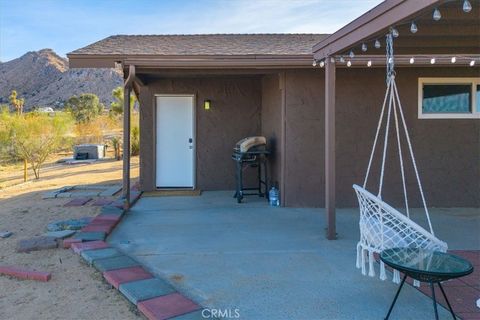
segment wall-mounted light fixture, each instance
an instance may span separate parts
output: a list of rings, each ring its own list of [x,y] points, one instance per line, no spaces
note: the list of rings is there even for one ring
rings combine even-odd
[[[204,109],[206,110],[210,110],[211,104],[211,100],[204,100]]]

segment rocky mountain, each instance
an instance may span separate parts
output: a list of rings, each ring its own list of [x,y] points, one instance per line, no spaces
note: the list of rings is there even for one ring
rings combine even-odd
[[[28,52],[19,58],[0,64],[0,103],[8,103],[8,98],[12,90],[17,90],[19,97],[25,99],[25,111],[37,106],[41,106],[57,108],[62,108],[65,101],[72,96],[84,93],[93,93],[99,96],[100,101],[108,108],[112,100],[111,92],[116,87],[122,85],[122,75],[115,69],[68,69],[68,60],[58,55],[51,49],[44,49],[39,51]]]

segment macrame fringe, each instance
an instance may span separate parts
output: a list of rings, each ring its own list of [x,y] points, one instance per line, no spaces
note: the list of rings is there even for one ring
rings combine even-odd
[[[393,275],[393,279],[392,281],[397,284],[401,283],[400,282],[400,274],[398,270],[394,270]]]
[[[361,257],[360,256],[362,248],[361,249],[361,245],[359,242],[357,245],[357,252],[356,263],[356,267],[357,269],[361,268],[361,259],[360,261]]]
[[[415,287],[420,287],[420,281],[416,280],[415,281],[414,279],[413,284]]]
[[[385,269],[385,265],[383,261],[380,261],[380,279],[382,280],[386,280],[387,278]]]
[[[369,250],[368,252],[369,266],[369,275],[370,277],[374,277],[375,275],[374,264],[373,251]]]
[[[361,252],[361,264],[362,274],[365,275],[366,275],[366,268],[365,263],[366,265],[365,258],[365,251],[362,247]]]

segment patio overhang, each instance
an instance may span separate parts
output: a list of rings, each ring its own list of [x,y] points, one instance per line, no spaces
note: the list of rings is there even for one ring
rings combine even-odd
[[[463,67],[478,66],[479,55],[478,51],[480,40],[480,0],[470,0],[472,7],[471,12],[463,12],[462,7],[463,1],[435,0],[387,0],[313,46],[313,55],[315,60],[324,62],[325,68],[325,166],[326,178],[325,182],[327,226],[327,239],[336,239],[335,220],[335,77],[335,69],[339,67],[368,67],[385,67],[385,35],[391,32],[391,28],[395,28],[400,35],[394,39],[395,57],[395,65],[400,66],[442,66]],[[441,19],[434,20],[432,16],[436,7],[441,11]],[[410,32],[412,20],[418,27],[418,32]],[[373,44],[380,40],[381,48],[375,48]],[[350,57],[350,51],[354,51],[354,58]],[[361,49],[363,44],[367,46],[366,51]],[[455,64],[450,58],[456,57]],[[414,57],[414,64],[409,60]]]

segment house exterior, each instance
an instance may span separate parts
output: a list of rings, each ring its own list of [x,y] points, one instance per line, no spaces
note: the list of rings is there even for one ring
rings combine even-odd
[[[206,190],[233,190],[235,186],[234,164],[230,157],[236,141],[248,136],[265,136],[272,153],[269,159],[269,184],[279,183],[282,205],[294,207],[325,207],[329,185],[336,195],[334,207],[350,207],[358,205],[351,185],[363,181],[385,91],[385,59],[384,36],[391,24],[399,23],[397,82],[429,206],[439,207],[480,207],[480,80],[478,57],[480,31],[478,5],[467,15],[462,15],[450,4],[439,1],[388,0],[332,35],[316,34],[260,34],[113,36],[67,54],[72,67],[123,67],[126,81],[134,73],[133,88],[140,101],[140,187],[142,191],[153,191],[159,188],[180,186]],[[417,25],[428,24],[429,34],[414,38],[405,22],[413,15],[427,13],[438,4],[445,5],[445,19],[452,17],[456,22],[454,27],[446,23],[433,24],[424,14]],[[396,206],[403,200],[397,155],[388,153],[389,174],[385,178],[384,197]],[[158,176],[163,161],[178,163],[174,175]],[[185,112],[166,111],[160,106],[169,104],[185,106]],[[182,151],[175,149],[185,136],[191,138]],[[362,55],[359,45],[368,40],[369,50]],[[412,195],[411,206],[420,206],[420,198]],[[333,101],[330,82],[333,63],[334,80]],[[453,94],[463,97],[453,103],[447,97]],[[410,179],[409,189],[415,191],[415,179]],[[357,50],[356,58],[349,58],[349,50]],[[374,39],[381,42],[380,50],[373,47]],[[159,180],[171,181],[169,185],[160,185]],[[324,161],[334,158],[334,167]],[[378,180],[378,172],[373,172],[373,181]],[[328,108],[329,102],[334,101],[334,109]],[[450,61],[454,56],[459,58],[455,64]],[[417,63],[408,63],[415,55]],[[407,176],[413,176],[412,170],[407,169]],[[432,65],[431,59],[436,57],[438,61]],[[326,172],[335,173],[328,179]],[[328,132],[336,138],[329,140]],[[353,62],[350,68],[346,60]],[[470,60],[477,61],[471,67]]]

